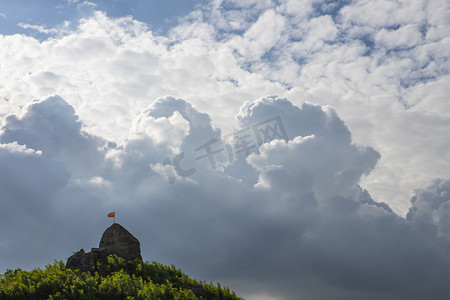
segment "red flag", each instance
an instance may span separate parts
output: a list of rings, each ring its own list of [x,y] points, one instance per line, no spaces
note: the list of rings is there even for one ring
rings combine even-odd
[[[107,216],[111,218],[114,218],[115,216],[115,212],[110,212]]]

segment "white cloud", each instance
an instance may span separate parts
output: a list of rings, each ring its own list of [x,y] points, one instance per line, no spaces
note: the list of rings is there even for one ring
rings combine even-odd
[[[37,151],[33,149],[27,148],[26,145],[20,145],[16,142],[18,141],[15,141],[11,143],[2,143],[0,144],[0,148],[9,152],[14,153],[20,153],[33,155],[31,154],[40,155],[42,154],[42,151]]]
[[[324,108],[304,103],[300,109],[292,105],[288,100],[274,97],[266,97],[244,105],[237,117],[241,124],[247,126],[260,123],[272,115],[281,115],[287,133],[292,139],[287,143],[282,141],[272,142],[264,147],[264,151],[259,155],[250,155],[247,160],[260,174],[258,185],[271,189],[276,187],[278,194],[284,194],[294,198],[302,193],[313,192],[317,200],[321,201],[337,195],[349,198],[359,192],[358,183],[362,175],[370,173],[379,158],[379,154],[371,148],[358,147],[351,144],[350,132],[331,107]],[[290,166],[292,170],[283,170],[287,176],[281,176],[279,170],[279,166]],[[301,174],[299,179],[292,174]],[[310,187],[305,188],[304,183]]]
[[[78,5],[80,6],[78,7],[85,7],[83,6],[90,7],[97,7],[97,4],[93,2],[88,1],[84,1]]]
[[[351,23],[359,25],[366,25],[380,28],[413,23],[420,23],[426,16],[426,7],[428,6],[426,2],[422,0],[412,1],[403,0],[399,1],[391,1],[387,0],[375,1],[363,0],[356,2],[352,5],[345,6],[340,12],[342,15],[344,23]]]
[[[381,44],[386,49],[403,48],[407,48],[416,46],[421,43],[422,39],[422,33],[420,33],[417,27],[412,25],[406,25],[394,30],[389,30],[383,29],[376,33],[375,38],[375,42]]]
[[[150,115],[141,115],[132,128],[132,134],[138,135],[143,134],[148,136],[157,144],[172,144],[171,148],[172,152],[178,152],[185,136],[189,135],[189,123],[183,118],[179,112],[175,112],[169,118],[165,117],[155,118]]]
[[[73,0],[67,0],[67,1],[69,5],[76,4],[78,8],[87,7],[97,7],[97,4],[93,2],[89,1]]]
[[[307,299],[380,297],[377,291],[384,291],[383,298],[399,299],[428,294],[448,293],[441,279],[447,276],[448,263],[443,252],[447,232],[445,207],[435,208],[434,186],[417,193],[417,213],[406,221],[371,199],[359,186],[365,187],[376,201],[387,203],[400,215],[408,211],[411,192],[436,177],[448,177],[450,157],[448,93],[449,59],[449,4],[445,1],[356,1],[351,3],[322,1],[283,1],[278,5],[269,1],[216,1],[191,13],[166,35],[158,35],[131,17],[111,18],[100,11],[82,20],[75,30],[59,32],[57,28],[34,27],[45,34],[63,33],[42,42],[27,35],[0,35],[0,100],[0,115],[3,123],[0,143],[4,201],[10,209],[3,222],[11,215],[25,221],[30,213],[28,207],[35,207],[54,224],[65,223],[57,235],[62,244],[30,261],[29,266],[39,260],[44,263],[81,247],[92,247],[105,224],[98,216],[116,207],[132,232],[137,232],[149,257],[176,264],[204,278],[226,279],[250,298],[255,290],[266,296],[297,299],[299,290]],[[248,128],[280,115],[290,141],[273,141],[246,158],[242,152],[230,163],[222,138],[237,128]],[[12,268],[31,253],[24,250],[16,254],[12,250],[27,239],[13,240],[27,231],[22,227],[2,226],[6,241],[0,251]],[[182,170],[196,169],[190,176],[180,176],[170,185],[165,158],[173,162],[179,153],[185,154],[181,161]],[[203,152],[195,150],[212,139],[217,139],[217,168],[213,170],[207,158],[197,159]],[[41,223],[32,234],[36,234],[54,227]],[[427,267],[436,270],[429,279],[421,276]],[[66,239],[64,230],[73,232],[73,240]],[[284,100],[267,94],[277,94],[290,100]],[[40,223],[35,214],[30,220]]]
[[[18,26],[22,28],[27,29],[35,30],[41,33],[46,34],[62,35],[65,34],[70,33],[70,25],[71,25],[70,21],[65,21],[64,23],[57,27],[53,28],[46,28],[45,26],[41,25],[34,25],[22,23],[19,23]]]
[[[277,8],[281,11],[286,14],[294,16],[300,20],[306,18],[310,17],[313,13],[314,11],[313,4],[317,1],[311,0],[303,0],[299,1],[291,0],[284,0],[286,1],[281,1],[281,5]]]
[[[257,60],[268,51],[275,46],[276,43],[281,42],[280,39],[285,23],[284,17],[278,14],[273,10],[269,10],[262,14],[259,18],[245,33],[242,38],[238,37],[233,43],[240,54],[251,60]]]

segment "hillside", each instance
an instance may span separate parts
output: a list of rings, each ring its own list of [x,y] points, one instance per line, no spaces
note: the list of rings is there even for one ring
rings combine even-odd
[[[201,299],[219,299],[228,300],[241,299],[226,287],[222,287],[219,283],[215,284],[202,282],[190,278],[174,266],[168,266],[155,262],[144,262],[138,259],[132,261],[124,259],[115,255],[109,255],[105,264],[98,263],[96,270],[90,272],[68,269],[62,261],[56,261],[52,264],[47,265],[44,270],[38,269],[27,271],[19,269],[15,270],[9,270],[4,274],[0,276],[0,299],[103,299],[107,300],[122,299],[184,299],[188,300]]]

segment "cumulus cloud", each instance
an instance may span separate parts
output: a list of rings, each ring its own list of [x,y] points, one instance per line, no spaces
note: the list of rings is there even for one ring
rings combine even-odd
[[[417,190],[411,201],[412,205],[407,215],[407,219],[419,225],[424,230],[436,235],[448,237],[450,228],[450,225],[448,217],[449,213],[450,197],[450,180],[436,179],[431,185],[426,188]]]
[[[108,220],[98,217],[110,211],[117,211],[118,220],[141,240],[144,258],[175,264],[203,279],[223,281],[249,299],[299,299],[375,299],[444,298],[449,292],[443,278],[448,278],[447,180],[437,180],[427,188],[417,191],[410,206],[411,192],[438,177],[448,177],[449,157],[448,59],[450,7],[446,1],[311,1],[214,1],[199,7],[162,36],[132,17],[111,18],[105,12],[95,12],[72,28],[44,41],[25,35],[0,35],[0,107],[0,150],[2,211],[0,253],[2,267],[34,267],[68,255],[79,248],[94,247]],[[33,28],[52,35],[59,29],[44,26]],[[69,1],[72,6],[89,2]]]
[[[4,124],[1,128],[1,134],[0,141],[3,143],[11,143],[16,142],[41,152],[43,156],[62,161],[66,163],[75,176],[81,175],[85,173],[87,167],[92,168],[89,172],[95,171],[95,167],[102,159],[102,155],[97,152],[97,148],[101,146],[101,141],[94,137],[86,133],[81,131],[81,122],[79,122],[74,110],[65,100],[58,96],[54,96],[47,99],[33,102],[24,108],[24,111],[21,116],[10,115],[5,118]]]
[[[156,100],[136,117],[128,138],[121,143],[114,143],[86,133],[73,108],[58,95],[30,103],[20,115],[10,115],[5,118],[0,137],[0,151],[2,166],[2,232],[4,238],[0,248],[5,266],[31,266],[55,256],[63,259],[82,246],[86,248],[94,246],[106,221],[98,217],[113,209],[121,220],[140,240],[144,258],[174,263],[199,277],[222,281],[250,299],[262,296],[283,299],[297,299],[299,295],[313,299],[328,297],[351,299],[369,298],[401,299],[415,295],[432,295],[438,300],[448,292],[443,279],[448,276],[449,262],[446,251],[448,227],[445,217],[447,181],[436,181],[433,186],[417,193],[407,220],[398,216],[385,204],[373,200],[369,193],[359,186],[361,178],[371,172],[381,155],[374,149],[354,144],[348,129],[333,108],[304,103],[300,108],[286,99],[270,96],[245,103],[236,115],[237,130],[232,133],[233,141],[228,144],[235,158],[228,161],[224,132],[214,127],[210,117],[182,99],[167,96]],[[210,139],[218,139],[217,146],[225,147],[217,156],[218,166],[215,170],[207,159],[196,159],[201,154],[196,149]],[[195,172],[187,176],[174,171],[177,179],[171,183],[163,164],[165,158],[173,158],[183,152],[182,169],[194,168]],[[241,134],[253,135],[253,142],[259,146],[237,154]],[[259,145],[255,129],[267,134]],[[167,135],[162,134],[162,128],[167,128]],[[10,252],[19,246],[23,250]],[[235,166],[239,172],[232,173]]]
[[[73,32],[43,42],[23,35],[3,37],[2,66],[0,96],[9,101],[0,101],[1,114],[16,113],[31,99],[57,93],[63,95],[84,121],[86,131],[116,142],[126,139],[134,118],[156,98],[168,94],[187,99],[200,109],[207,112],[225,132],[232,132],[233,124],[229,121],[243,101],[269,94],[287,96],[298,105],[305,99],[323,105],[332,104],[340,113],[353,133],[354,140],[364,145],[371,145],[384,154],[373,174],[363,181],[376,197],[389,202],[397,212],[406,213],[411,190],[424,185],[436,176],[445,177],[445,168],[430,166],[433,157],[447,155],[440,150],[447,147],[445,133],[449,130],[446,80],[449,74],[446,32],[449,8],[447,3],[414,1],[400,4],[388,2],[372,3],[361,1],[353,3],[321,1],[283,2],[277,6],[270,1],[237,3],[230,1],[218,1],[193,12],[165,36],[158,36],[145,24],[130,17],[114,19],[99,11],[82,20]],[[418,137],[409,127],[397,124],[413,124],[418,117],[426,125],[441,120],[437,130],[421,126],[432,135],[435,143],[417,141],[418,148],[406,147],[405,139],[414,140]],[[416,164],[408,164],[404,157],[412,158]],[[413,174],[411,179],[406,180],[402,174]],[[374,10],[381,15],[372,19]]]

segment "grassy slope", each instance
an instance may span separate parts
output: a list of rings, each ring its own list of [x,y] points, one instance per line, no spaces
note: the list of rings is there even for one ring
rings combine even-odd
[[[98,265],[98,271],[90,273],[67,269],[62,261],[56,261],[52,264],[46,266],[45,270],[37,269],[32,271],[16,270],[8,270],[4,275],[0,275],[0,299],[126,299],[211,299],[236,300],[241,299],[226,287],[221,287],[219,283],[215,284],[202,282],[190,278],[174,266],[167,266],[154,262],[143,262],[138,260],[131,262],[127,262],[116,256],[109,256],[107,264]]]

